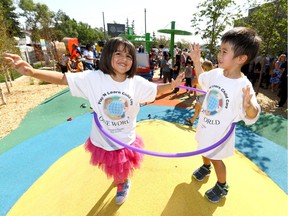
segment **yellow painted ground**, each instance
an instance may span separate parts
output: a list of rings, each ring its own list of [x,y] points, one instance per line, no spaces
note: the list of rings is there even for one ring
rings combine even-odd
[[[239,153],[225,161],[227,167],[230,190],[228,196],[217,204],[209,203],[203,196],[206,190],[214,186],[216,179],[214,171],[209,180],[201,183],[191,179],[191,173],[202,164],[200,156],[173,159],[145,156],[142,168],[136,171],[132,179],[132,187],[127,201],[120,207],[115,204],[116,189],[110,180],[108,180],[102,171],[89,165],[89,156],[81,145],[61,158],[40,178],[31,187],[18,201],[7,215],[24,216],[83,216],[87,215],[108,216],[116,215],[127,216],[224,216],[281,216],[288,215],[288,197],[279,187],[250,161]],[[149,120],[138,123],[137,132],[144,138],[146,149],[163,152],[183,152],[195,150],[196,144],[194,140],[194,133],[188,126],[156,120]]]

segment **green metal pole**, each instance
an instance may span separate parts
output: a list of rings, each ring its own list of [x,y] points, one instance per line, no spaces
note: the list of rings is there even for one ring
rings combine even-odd
[[[146,33],[145,36],[146,46],[146,50],[149,55],[150,51],[150,33]]]
[[[170,46],[170,50],[172,61],[173,66],[174,64],[174,43],[175,31],[174,33],[175,27],[175,21],[172,21],[171,24],[171,31],[172,29],[171,33]]]

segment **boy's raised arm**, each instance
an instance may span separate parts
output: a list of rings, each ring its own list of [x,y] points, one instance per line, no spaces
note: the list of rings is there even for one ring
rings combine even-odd
[[[56,84],[67,85],[67,80],[65,75],[61,73],[54,71],[42,70],[34,69],[30,64],[25,61],[23,61],[21,57],[17,55],[8,53],[5,53],[4,56],[5,60],[9,62],[12,67],[18,72],[23,75],[30,76],[47,82]]]
[[[201,73],[205,72],[204,71],[200,60],[201,58],[201,49],[199,44],[194,43],[192,47],[192,44],[190,44],[190,53],[188,53],[188,54],[192,60],[195,68],[197,78]]]

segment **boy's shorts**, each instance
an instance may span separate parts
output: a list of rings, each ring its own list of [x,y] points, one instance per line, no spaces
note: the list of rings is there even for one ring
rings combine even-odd
[[[202,105],[205,97],[205,95],[200,95],[196,97],[196,102],[201,105]]]

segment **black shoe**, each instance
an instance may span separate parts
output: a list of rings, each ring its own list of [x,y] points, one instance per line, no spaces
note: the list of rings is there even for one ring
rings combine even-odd
[[[202,181],[205,177],[210,175],[211,171],[210,168],[211,170],[211,165],[208,169],[206,166],[202,165],[202,166],[193,172],[192,176],[198,181]]]
[[[228,193],[229,187],[227,183],[223,186],[222,186],[217,182],[214,187],[210,189],[207,192],[206,190],[205,196],[209,201],[215,203],[219,202],[221,198],[225,197]]]

